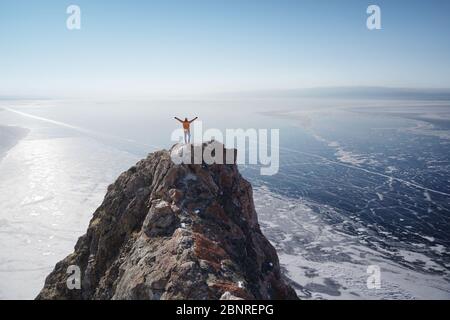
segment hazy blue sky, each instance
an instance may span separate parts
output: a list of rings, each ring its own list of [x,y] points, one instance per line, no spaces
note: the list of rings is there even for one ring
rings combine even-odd
[[[350,0],[272,1],[256,0],[110,1],[90,0],[56,1],[0,0],[0,95],[20,95],[73,96],[82,95],[145,96],[175,94],[206,93],[219,91],[254,90],[333,86],[450,87],[450,1],[404,1],[400,0],[380,1]],[[71,4],[80,5],[82,12],[82,30],[69,32],[66,27],[66,7]],[[382,31],[369,31],[366,27],[366,9],[369,4],[378,4],[382,11]]]

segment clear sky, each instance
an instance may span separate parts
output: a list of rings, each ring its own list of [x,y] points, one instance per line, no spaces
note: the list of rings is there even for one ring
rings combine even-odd
[[[0,95],[80,96],[124,96],[143,97],[159,95],[208,93],[226,91],[281,89],[330,86],[373,86],[441,88],[450,86],[450,1],[394,0],[312,0],[308,1],[296,0],[182,0],[140,1],[89,0],[55,1],[0,0]],[[366,28],[367,8],[370,3],[380,5],[382,15],[382,30],[370,31]],[[66,9],[72,3],[81,7],[81,30],[71,31],[66,28]]]

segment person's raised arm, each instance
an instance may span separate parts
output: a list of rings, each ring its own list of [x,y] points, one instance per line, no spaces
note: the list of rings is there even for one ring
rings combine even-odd
[[[182,120],[177,117],[173,117],[180,122],[184,122]]]
[[[199,118],[197,117],[195,117],[195,118],[189,121],[189,123],[191,123],[197,119]]]

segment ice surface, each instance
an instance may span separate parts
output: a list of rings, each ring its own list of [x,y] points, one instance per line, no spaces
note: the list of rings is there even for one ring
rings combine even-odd
[[[335,215],[340,215],[329,207],[323,206],[303,200],[296,200],[275,194],[263,187],[254,189],[256,207],[263,232],[276,248],[286,275],[292,280],[299,296],[306,299],[450,299],[450,273],[425,255],[420,253],[392,248],[393,252],[380,247],[371,247],[363,235],[352,235],[342,231],[345,224],[359,224],[347,220],[331,225],[322,219],[320,214],[312,208],[320,207],[320,211]],[[381,289],[368,289],[367,284],[368,277],[367,268],[373,264],[381,268]],[[439,252],[447,250],[440,246],[434,249]],[[415,269],[413,264],[420,264],[420,268]],[[422,272],[425,267],[429,272]],[[436,270],[443,273],[436,275]],[[335,217],[338,222],[340,217]],[[407,266],[404,262],[411,263]]]
[[[278,123],[274,112],[265,123],[263,117],[242,115],[246,127],[281,127],[280,171],[276,176],[263,179],[258,171],[241,165],[241,173],[255,185],[255,202],[262,230],[277,249],[284,272],[291,280],[300,296],[309,299],[362,299],[427,298],[450,299],[450,277],[448,176],[450,171],[447,135],[449,131],[430,126],[411,126],[410,121],[398,129],[403,120],[373,120],[374,116],[353,119],[346,114],[339,116],[326,112],[317,117],[305,115],[301,129],[283,125],[295,118],[290,114]],[[131,110],[127,104],[124,112],[118,107],[111,108],[110,104],[96,104],[63,109],[54,101],[48,107],[26,102],[19,113],[0,111],[0,125],[28,128],[31,132],[24,138],[16,135],[12,144],[0,130],[0,146],[8,144],[6,156],[0,159],[0,298],[33,299],[43,285],[44,279],[56,263],[72,251],[78,237],[84,233],[92,214],[101,202],[107,186],[115,180],[120,172],[127,169],[151,150],[146,142],[158,144],[168,139],[172,123],[165,107],[163,114],[155,115],[153,110],[142,112],[147,106]],[[219,108],[212,110],[208,101],[202,113],[211,127],[225,123],[233,127],[242,127],[242,120],[229,113],[217,115]],[[367,289],[368,265],[378,265],[381,269],[381,289]],[[113,110],[114,114],[105,115],[107,110]],[[239,115],[247,109],[239,107]],[[189,106],[197,108],[198,101]]]
[[[78,137],[43,139],[28,138],[22,141],[9,152],[0,163],[0,213],[0,242],[2,246],[0,253],[0,299],[33,299],[42,287],[46,276],[53,268],[55,263],[71,253],[78,237],[84,234],[93,212],[101,202],[108,185],[114,181],[119,173],[129,167],[137,161],[137,157],[105,146],[91,139]]]
[[[5,155],[7,151],[11,148],[19,141],[28,133],[27,129],[16,126],[1,126],[0,124],[0,159]]]

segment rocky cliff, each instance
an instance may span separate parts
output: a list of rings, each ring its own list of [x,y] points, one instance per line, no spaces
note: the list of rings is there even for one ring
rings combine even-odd
[[[240,174],[235,164],[175,164],[171,158],[171,151],[181,147],[176,145],[169,151],[164,150],[153,153],[119,176],[116,182],[110,186],[102,204],[95,212],[85,235],[79,238],[73,253],[58,263],[46,280],[44,287],[36,299],[251,299],[297,299],[294,290],[283,281],[276,251],[261,232],[254,207],[251,186]],[[67,289],[68,266],[79,266],[81,273],[81,289]],[[220,145],[225,154],[236,150],[226,150]],[[199,147],[205,149],[211,142]]]

